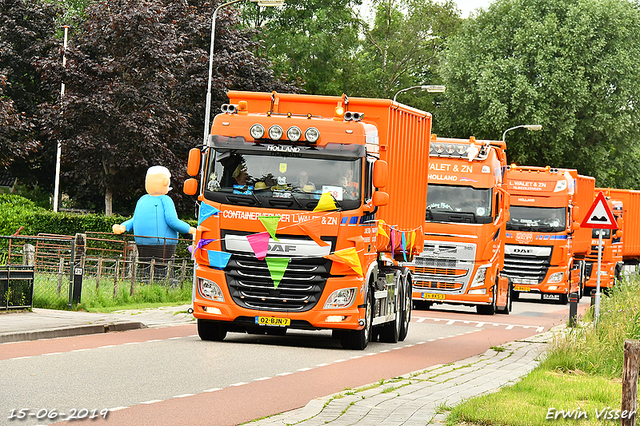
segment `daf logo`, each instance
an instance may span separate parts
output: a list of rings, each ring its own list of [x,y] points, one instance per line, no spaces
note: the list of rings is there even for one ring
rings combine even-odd
[[[513,250],[512,250],[514,254],[531,254],[533,253],[532,249],[522,248],[513,248]]]
[[[288,253],[295,252],[297,248],[295,245],[275,244],[269,244],[269,251],[272,252]]]

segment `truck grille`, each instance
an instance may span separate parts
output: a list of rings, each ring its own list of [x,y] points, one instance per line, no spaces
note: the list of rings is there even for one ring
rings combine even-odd
[[[471,272],[474,266],[476,244],[430,241],[425,241],[423,252],[414,259],[414,270],[413,285],[416,290],[438,290],[448,292],[462,292],[470,279]]]
[[[551,254],[545,256],[526,254],[520,254],[506,253],[505,256],[503,274],[511,279],[514,284],[523,284],[536,285],[542,282],[546,276],[550,264]]]
[[[277,288],[275,288],[266,261],[247,256],[233,254],[230,259],[225,270],[228,288],[234,301],[240,306],[251,309],[287,312],[303,312],[312,309],[320,298],[331,268],[332,261],[322,258],[305,258],[291,259],[283,277]]]

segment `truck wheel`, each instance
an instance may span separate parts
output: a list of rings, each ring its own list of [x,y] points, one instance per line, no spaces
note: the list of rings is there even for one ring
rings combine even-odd
[[[412,280],[410,275],[408,275],[404,281],[405,285],[404,300],[402,305],[401,328],[400,326],[399,340],[404,341],[408,333],[409,325],[411,320],[412,308]]]
[[[225,324],[201,319],[197,319],[197,324],[198,334],[201,340],[210,341],[222,341],[226,337],[227,331]]]
[[[364,350],[368,344],[370,340],[372,332],[373,301],[373,292],[369,290],[369,294],[367,297],[365,316],[365,325],[362,330],[346,330],[340,333],[340,338],[341,344],[345,349]]]
[[[395,317],[393,321],[384,325],[381,329],[380,327],[378,334],[380,342],[391,343],[398,343],[399,337],[403,321],[403,317],[402,313],[404,309],[406,291],[404,287],[404,280],[400,272],[396,272],[395,277],[395,282],[397,291],[396,302],[395,304],[396,308]]]
[[[496,311],[496,293],[497,289],[495,285],[494,285],[492,301],[489,305],[477,305],[476,308],[478,314],[483,315],[493,315]]]
[[[507,302],[503,310],[496,311],[499,312],[497,313],[508,315],[512,309],[512,303],[513,299],[512,298],[513,291],[511,283],[509,279],[509,283],[507,293]]]

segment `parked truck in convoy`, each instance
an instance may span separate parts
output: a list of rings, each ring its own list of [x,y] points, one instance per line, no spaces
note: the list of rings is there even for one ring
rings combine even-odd
[[[606,198],[606,202],[614,217],[618,226],[618,230],[604,229],[592,229],[592,238],[590,250],[586,257],[584,289],[585,294],[590,294],[592,290],[597,288],[597,276],[599,249],[600,233],[602,233],[602,247],[600,250],[600,289],[608,289],[612,288],[616,280],[620,279],[623,267],[623,246],[624,242],[623,227],[623,213],[624,205],[623,198],[630,202],[627,197],[622,194],[626,192],[630,190],[623,190],[596,188],[596,193],[603,192]]]
[[[428,307],[434,303],[449,303],[475,306],[479,314],[509,313],[511,306],[511,293],[509,279],[501,273],[504,261],[505,229],[509,212],[509,195],[502,187],[504,169],[506,165],[506,144],[500,141],[443,138],[432,135],[430,148],[429,175],[424,231],[425,239],[423,252],[414,258],[413,300],[416,306]]]
[[[189,152],[188,174],[201,177],[188,179],[183,187],[186,194],[197,194],[200,205],[195,247],[193,314],[197,321],[198,335],[204,340],[223,340],[228,332],[285,334],[287,329],[330,330],[345,348],[364,349],[372,339],[394,343],[406,337],[411,315],[412,274],[402,265],[422,250],[431,114],[389,100],[308,95],[230,91],[230,101],[214,119],[207,145]]]
[[[522,293],[536,293],[541,294],[542,299],[554,299],[567,304],[569,294],[575,292],[582,296],[585,258],[589,252],[591,244],[591,229],[580,228],[580,224],[594,200],[595,178],[579,175],[575,169],[556,169],[548,167],[534,167],[510,165],[506,173],[506,190],[511,194],[510,219],[507,224],[504,272],[512,281],[515,299]]]

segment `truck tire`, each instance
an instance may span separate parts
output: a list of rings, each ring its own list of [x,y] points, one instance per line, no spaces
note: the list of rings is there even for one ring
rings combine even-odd
[[[386,343],[397,343],[400,335],[403,319],[402,313],[404,309],[406,289],[405,288],[405,281],[400,272],[396,272],[394,279],[397,291],[396,294],[396,302],[395,304],[396,308],[395,317],[393,321],[381,327],[378,332],[379,341]]]
[[[198,334],[201,340],[210,341],[222,341],[226,337],[227,331],[226,326],[222,323],[205,320],[201,319],[197,319],[197,324]]]
[[[404,302],[401,307],[402,307],[401,325],[400,329],[399,340],[404,341],[408,333],[409,325],[411,320],[412,308],[413,304],[412,297],[412,279],[410,274],[407,274],[405,279],[403,280],[405,289],[404,296]]]
[[[362,330],[346,330],[340,333],[340,341],[342,346],[346,349],[363,350],[367,347],[372,335],[373,299],[373,292],[369,291],[367,298],[365,317],[365,324]]]
[[[492,302],[488,305],[477,305],[476,308],[477,313],[481,315],[494,315],[496,311],[496,294],[497,288],[494,284]]]
[[[509,281],[507,293],[507,302],[505,307],[501,310],[497,311],[497,313],[508,315],[512,309],[512,303],[513,301],[512,296],[514,292],[513,291],[511,281],[510,279]]]

